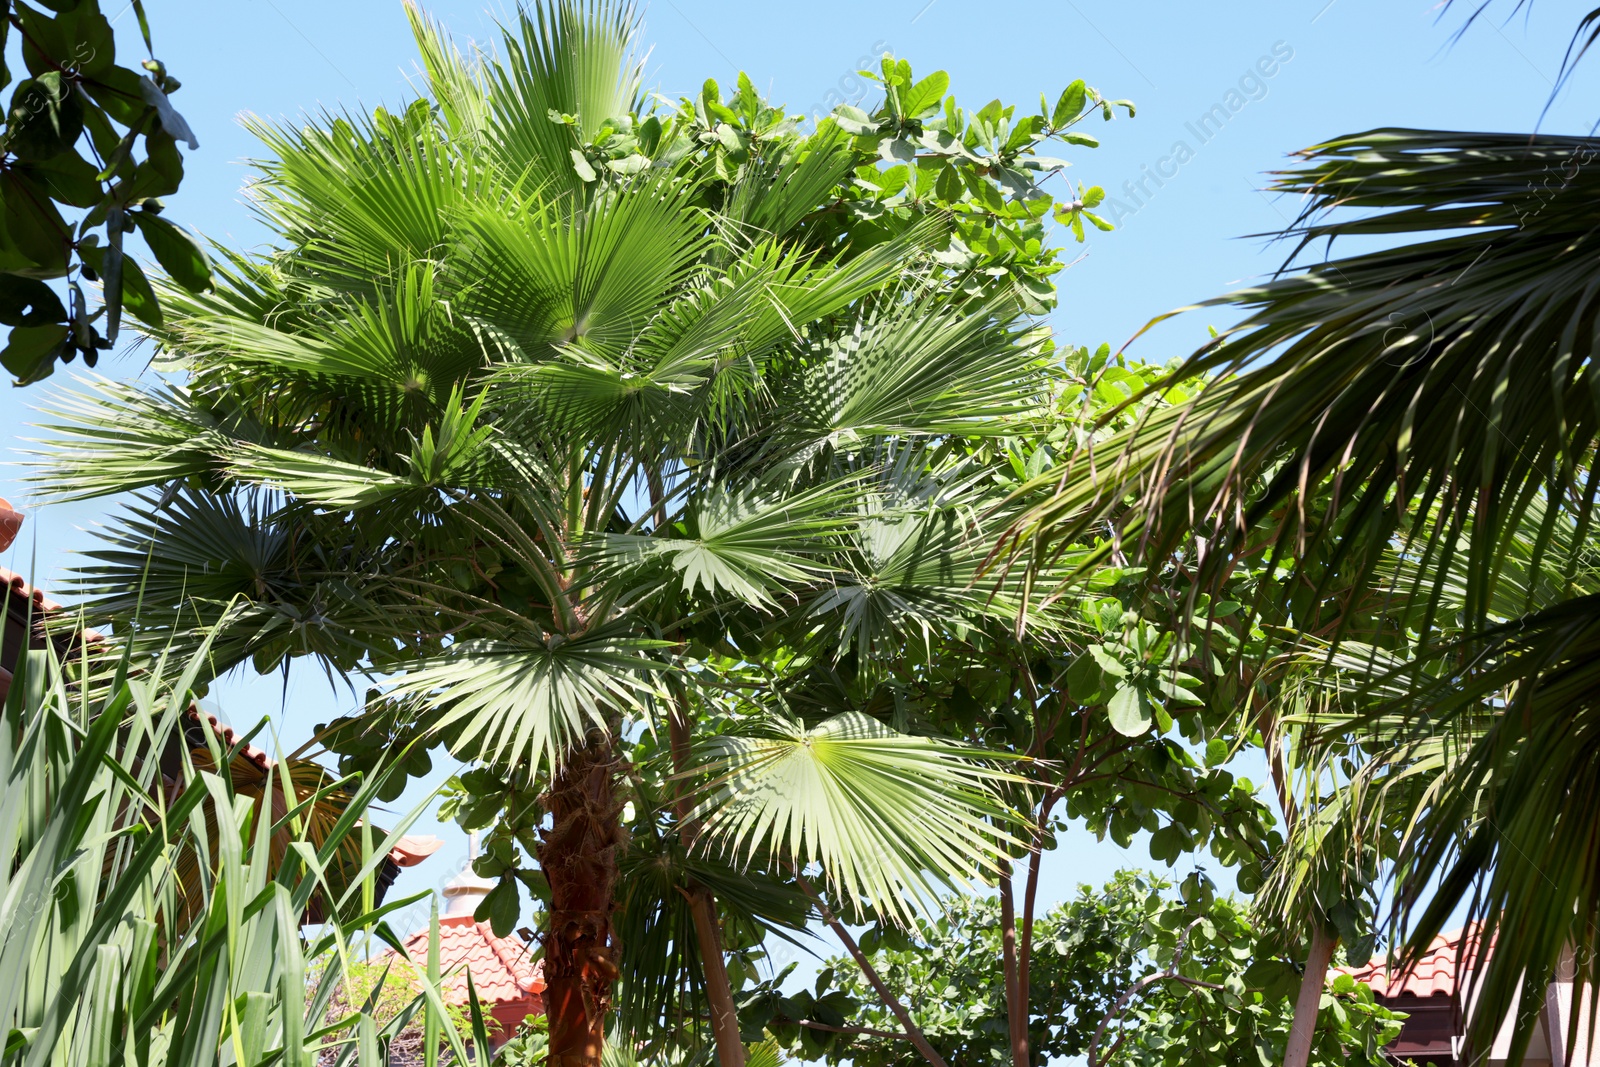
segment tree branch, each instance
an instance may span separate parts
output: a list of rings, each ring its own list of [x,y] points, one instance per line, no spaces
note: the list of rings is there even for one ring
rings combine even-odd
[[[794,871],[799,886],[818,909],[819,914],[845,947],[881,1000],[901,1024],[906,1036],[933,1067],[948,1067],[946,1062],[927,1040],[902,1004],[887,987],[848,931],[827,906],[795,866]]]
[[[1017,925],[1015,912],[1011,862],[1007,859],[1001,861],[999,885],[1003,955],[1002,961],[1007,1009],[1007,1026],[1012,1063],[1012,1067],[1029,1067],[1028,1028],[1029,1006],[1021,985],[1017,941]]]
[[[1099,1045],[1109,1024],[1120,1016],[1131,1000],[1145,989],[1161,981],[1173,980],[1192,987],[1219,990],[1225,988],[1218,984],[1185,977],[1177,972],[1190,935],[1197,925],[1203,921],[1203,916],[1191,922],[1180,938],[1175,948],[1172,961],[1166,970],[1146,976],[1124,990],[1110,1010],[1097,1027],[1087,1051],[1087,1067],[1100,1067],[1105,1061],[1098,1056]],[[1124,1035],[1119,1033],[1118,1040],[1113,1046],[1112,1053],[1120,1046]]]
[[[1029,863],[1025,886],[1018,958],[1019,993],[1024,1003],[1031,1006],[1031,958],[1036,905],[1042,860],[1042,836],[1046,831],[1051,811],[1063,793],[1059,790],[1051,790],[1042,800],[1030,851]]]
[[[837,1033],[878,1037],[897,1040],[911,1040],[907,1034],[861,1027],[844,1027],[834,1026],[812,1020],[797,1020],[795,1024],[807,1028]]]

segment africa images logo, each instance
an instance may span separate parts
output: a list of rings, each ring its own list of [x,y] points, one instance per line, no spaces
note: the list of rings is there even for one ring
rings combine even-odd
[[[1221,99],[1183,126],[1195,143],[1185,139],[1175,141],[1167,154],[1153,162],[1140,165],[1141,177],[1123,182],[1122,191],[1127,199],[1112,197],[1106,201],[1104,211],[1114,225],[1138,213],[1167,182],[1177,177],[1181,168],[1196,156],[1198,149],[1216,137],[1233,117],[1241,112],[1250,102],[1263,100],[1268,94],[1269,83],[1294,56],[1294,49],[1284,40],[1272,44],[1270,54],[1263,55],[1226,90]]]

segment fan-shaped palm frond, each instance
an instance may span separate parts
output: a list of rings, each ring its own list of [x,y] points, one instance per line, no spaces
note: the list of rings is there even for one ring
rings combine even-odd
[[[460,310],[493,322],[523,346],[528,360],[548,360],[553,348],[574,347],[620,363],[635,337],[686,279],[706,249],[702,220],[687,204],[693,190],[659,180],[644,187],[601,194],[576,216],[541,195],[507,204],[480,201],[461,216],[463,230],[452,270],[465,283],[453,300]]]
[[[988,624],[1042,633],[1061,632],[1068,627],[1057,604],[1029,595],[1027,579],[1019,570],[993,582],[986,573],[993,546],[1016,514],[1002,509],[980,514],[963,507],[969,476],[956,472],[942,479],[917,480],[911,471],[895,470],[864,492],[848,544],[848,562],[826,586],[818,588],[804,606],[815,640],[836,657],[854,652],[866,662],[904,659],[931,645],[932,635]],[[1045,573],[1045,583],[1065,578],[1077,558],[1070,554]]]
[[[362,657],[366,648],[352,635],[368,630],[384,614],[352,581],[352,571],[320,554],[327,548],[307,541],[305,527],[284,518],[271,497],[248,500],[226,495],[178,493],[164,506],[150,498],[124,508],[110,545],[87,554],[93,563],[71,582],[72,587],[93,596],[97,611],[118,618],[139,619],[138,642],[149,649],[172,646],[191,652],[210,636],[208,659],[215,674],[254,657],[257,667],[268,670],[286,656],[314,652],[349,668]]]
[[[423,509],[441,489],[461,490],[486,487],[497,482],[492,476],[498,464],[493,444],[494,426],[479,423],[487,393],[465,406],[458,389],[444,408],[436,425],[424,425],[409,454],[399,457],[404,463],[399,473],[391,473],[313,453],[242,444],[229,448],[228,475],[242,483],[281,490],[300,502],[320,508],[348,511],[407,501],[413,510]]]
[[[647,715],[664,664],[656,657],[670,643],[639,637],[626,627],[604,627],[577,637],[550,636],[544,641],[465,641],[451,647],[447,653],[410,670],[389,687],[395,697],[413,697],[440,712],[435,729],[454,738],[453,747],[458,754],[492,764],[527,765],[548,770],[560,766],[566,753],[581,746],[591,730],[614,736],[623,710]]]
[[[1036,412],[1041,401],[1038,376],[1033,371],[1044,336],[1029,339],[1008,328],[1007,296],[986,305],[945,307],[932,312],[911,300],[893,302],[858,319],[850,332],[823,342],[804,374],[793,382],[791,421],[778,432],[786,447],[802,448],[896,434],[1004,435],[1018,433],[1020,419]]]
[[[687,505],[687,538],[623,534],[604,535],[597,550],[607,566],[621,570],[641,570],[661,561],[677,573],[685,593],[693,596],[701,586],[713,600],[731,597],[756,607],[772,606],[776,599],[829,576],[828,556],[835,556],[848,530],[847,507],[859,493],[859,479],[851,477],[796,493],[775,485],[763,493],[758,485],[740,490],[718,485],[709,486]]]
[[[800,866],[819,862],[829,882],[859,905],[867,902],[897,921],[909,921],[915,907],[931,903],[933,886],[962,884],[996,871],[1001,848],[1018,843],[1007,830],[1022,818],[1001,802],[992,787],[996,782],[1021,779],[993,767],[993,753],[965,749],[944,741],[899,734],[860,712],[848,712],[810,728],[773,719],[759,736],[724,734],[704,742],[700,772],[711,776],[696,815],[703,819],[706,847],[749,861],[760,851]]]
[[[195,404],[189,390],[167,385],[149,391],[101,378],[89,379],[92,392],[54,397],[44,411],[53,421],[47,426],[50,475],[33,479],[42,494],[53,500],[74,500],[161,485],[216,473],[219,455],[234,440],[260,441],[271,437],[249,421],[229,422]],[[43,459],[44,452],[29,453]]]
[[[486,72],[488,120],[482,128],[484,144],[508,178],[529,172],[551,182],[557,195],[568,199],[574,211],[584,184],[571,158],[597,136],[606,121],[626,120],[637,112],[644,58],[636,51],[640,15],[632,3],[616,0],[563,0],[519,11],[518,32],[503,34],[506,62],[490,66]]]
[[[692,904],[695,893],[710,892],[718,904],[720,924],[735,946],[757,941],[768,933],[793,941],[805,928],[810,910],[809,900],[785,879],[747,866],[740,868],[727,865],[704,850],[687,848],[660,808],[661,798],[643,781],[635,789],[636,814],[629,849],[620,862],[619,933],[627,958],[618,998],[617,1030],[639,1041],[689,1025],[698,1026],[708,1010],[704,996],[703,962],[697,950]]]
[[[354,295],[373,294],[376,286],[392,282],[412,264],[440,259],[455,213],[485,191],[485,177],[471,156],[451,151],[447,143],[432,135],[434,118],[425,103],[397,116],[380,110],[375,117],[328,116],[322,124],[273,125],[256,119],[245,124],[274,154],[256,162],[265,179],[253,186],[255,206],[266,222],[293,248],[298,267],[334,289]]]

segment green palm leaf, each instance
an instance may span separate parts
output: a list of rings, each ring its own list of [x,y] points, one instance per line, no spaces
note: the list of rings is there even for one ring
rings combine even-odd
[[[47,435],[35,442],[42,447],[29,452],[46,468],[28,479],[45,495],[55,500],[76,500],[129,490],[136,490],[218,472],[219,453],[230,447],[235,435],[258,441],[270,436],[249,420],[226,421],[196,406],[188,390],[167,385],[147,392],[128,384],[97,378],[89,381],[92,393],[66,394],[52,400],[43,412],[52,420],[43,427]]]
[[[913,301],[892,301],[863,315],[849,334],[819,344],[807,372],[793,383],[794,392],[784,397],[793,413],[777,434],[787,447],[819,448],[827,444],[850,444],[862,437],[901,434],[951,434],[993,436],[1017,433],[1043,400],[1042,383],[1038,373],[1039,349],[1046,337],[1020,337],[1008,327],[1013,317],[1006,298],[986,304],[929,309]]]
[[[950,474],[945,481],[909,482],[904,470],[895,470],[864,493],[849,541],[848,562],[828,585],[817,589],[804,606],[816,639],[837,658],[854,650],[866,662],[898,660],[932,644],[932,636],[990,624],[1042,633],[1059,632],[1064,628],[1063,605],[1029,595],[1028,578],[1020,569],[997,577],[987,571],[993,547],[1014,516],[998,499],[975,496],[969,475]],[[1043,573],[1040,584],[1046,588],[1063,581],[1076,564],[1077,555],[1070,554]]]
[[[504,33],[505,60],[487,70],[489,122],[483,127],[488,149],[508,179],[530,172],[538,182],[549,182],[557,195],[570,197],[584,189],[570,156],[594,139],[604,122],[634,114],[642,80],[642,60],[635,43],[640,17],[633,4],[611,0],[560,0],[519,12],[519,33]],[[571,116],[572,122],[552,121],[551,115]]]
[[[447,653],[407,671],[390,685],[391,696],[413,699],[439,713],[434,728],[459,755],[487,763],[553,769],[594,730],[611,737],[626,713],[650,716],[652,699],[659,691],[658,675],[667,667],[657,656],[670,642],[641,638],[625,627],[607,627],[570,640],[553,635],[545,641],[473,640],[451,646]]]
[[[793,153],[778,152],[755,159],[736,184],[725,211],[731,226],[736,226],[749,236],[783,237],[788,234],[810,214],[849,173],[853,161],[847,147],[849,138],[830,118],[820,124],[807,153],[797,159]]]
[[[270,669],[286,655],[316,653],[350,669],[365,653],[352,634],[371,627],[386,616],[340,567],[329,568],[316,547],[306,544],[306,526],[283,515],[271,496],[252,500],[217,494],[180,493],[164,506],[147,499],[122,509],[108,528],[108,546],[86,553],[87,563],[73,572],[68,585],[90,598],[86,609],[91,615],[131,627],[138,620],[137,642],[143,650],[165,647],[193,650],[210,634],[208,662],[213,677],[252,657],[259,669]]]
[[[414,508],[425,508],[441,489],[459,489],[494,484],[490,471],[497,465],[493,443],[494,426],[478,424],[487,393],[465,407],[458,389],[446,404],[436,427],[425,424],[410,453],[401,457],[401,473],[389,473],[327,456],[239,443],[228,450],[228,473],[240,481],[284,491],[302,503],[345,511],[398,502],[408,503]]]
[[[1399,876],[1410,947],[1421,947],[1463,902],[1500,933],[1482,972],[1475,1038],[1488,1041],[1523,983],[1542,989],[1568,937],[1586,948],[1593,932],[1574,930],[1573,915],[1591,914],[1596,902],[1594,797],[1588,697],[1600,603],[1571,584],[1593,558],[1585,543],[1597,489],[1593,459],[1600,418],[1594,351],[1600,275],[1593,197],[1600,189],[1593,139],[1389,129],[1332,141],[1309,150],[1306,166],[1278,175],[1277,188],[1309,198],[1293,234],[1304,242],[1414,234],[1417,243],[1345,256],[1222,298],[1251,311],[1246,320],[1189,361],[1178,377],[1225,374],[1190,405],[1161,411],[1099,446],[1099,457],[1040,478],[1062,488],[1025,526],[1043,540],[1069,545],[1099,519],[1116,513],[1123,535],[1160,558],[1198,529],[1208,537],[1206,567],[1215,574],[1255,532],[1266,529],[1279,559],[1318,562],[1311,586],[1337,577],[1368,589],[1389,582],[1391,604],[1420,640],[1402,668],[1405,699],[1378,705],[1402,745],[1374,774],[1413,765],[1434,776]],[[1442,759],[1404,740],[1424,726],[1455,731],[1459,758]],[[1579,952],[1579,986],[1594,985],[1593,955]],[[1521,611],[1554,594],[1551,605],[1502,625],[1508,610]],[[1517,1043],[1525,1042],[1535,1022],[1528,1014],[1517,1023]]]
[[[693,190],[659,181],[640,189],[598,196],[581,215],[572,215],[565,205],[542,198],[477,204],[461,213],[462,236],[452,259],[452,272],[470,277],[472,283],[454,298],[464,312],[492,320],[524,347],[526,360],[549,360],[552,346],[573,346],[592,351],[615,363],[621,360],[635,334],[652,318],[657,308],[685,279],[705,250],[702,220],[685,206]]]
[[[714,483],[688,503],[688,525],[693,538],[606,534],[597,551],[604,565],[623,571],[645,568],[656,562],[666,563],[678,574],[683,591],[692,596],[702,586],[710,598],[732,597],[758,607],[771,607],[777,598],[822,579],[831,571],[825,557],[837,551],[848,528],[848,509],[858,492],[858,478],[797,492],[783,492],[779,487],[742,489]]]
[[[701,773],[712,775],[695,816],[704,820],[706,846],[750,862],[761,851],[799,866],[819,862],[831,884],[859,907],[873,907],[897,921],[909,921],[916,907],[932,903],[934,886],[954,887],[997,871],[1002,848],[1017,843],[1007,829],[1020,818],[993,793],[995,783],[1020,779],[992,767],[993,754],[964,748],[943,741],[900,734],[859,712],[846,712],[811,728],[773,719],[759,736],[722,735],[703,743]]]
[[[1396,874],[1401,925],[1410,946],[1425,944],[1454,922],[1464,903],[1493,953],[1473,976],[1471,994],[1477,1003],[1472,1039],[1490,1041],[1503,1020],[1516,1017],[1512,1049],[1525,1048],[1538,1021],[1515,1014],[1517,1001],[1557,980],[1563,958],[1575,959],[1575,997],[1593,997],[1600,938],[1589,919],[1600,906],[1600,881],[1593,876],[1600,845],[1600,707],[1600,596],[1589,594],[1568,600],[1437,651],[1438,662],[1467,664],[1428,681],[1409,664],[1386,675],[1407,690],[1356,722],[1376,752],[1362,788],[1371,795],[1367,820],[1394,806],[1413,820]]]
[[[369,295],[416,262],[439,259],[456,212],[485,191],[481,165],[433,133],[433,119],[425,103],[397,116],[380,110],[375,117],[332,117],[324,124],[273,125],[254,119],[245,124],[275,155],[255,162],[264,179],[255,186],[257,206],[268,222],[289,241],[300,268],[313,267],[320,279],[344,292]]]
[[[465,144],[476,144],[483,138],[489,121],[484,72],[481,62],[475,63],[468,60],[452,42],[443,26],[408,0],[406,9],[433,99],[438,106],[452,140]]]
[[[1191,406],[1168,409],[1100,446],[1114,466],[1094,478],[1086,461],[1067,473],[1063,492],[1031,517],[1033,530],[1068,538],[1120,503],[1125,490],[1143,491],[1148,507],[1124,526],[1164,551],[1202,520],[1233,542],[1291,500],[1303,500],[1281,533],[1282,544],[1361,528],[1376,552],[1409,514],[1443,508],[1433,548],[1446,556],[1470,513],[1468,612],[1482,613],[1500,537],[1539,496],[1589,501],[1596,489],[1588,460],[1600,419],[1592,362],[1592,308],[1600,283],[1588,202],[1600,187],[1594,168],[1573,165],[1597,147],[1584,138],[1381,130],[1308,149],[1308,166],[1279,174],[1275,188],[1310,197],[1295,235],[1305,242],[1405,233],[1433,237],[1421,243],[1346,257],[1215,300],[1255,310],[1184,366],[1179,375],[1233,374]],[[1320,213],[1333,207],[1378,209],[1364,216],[1324,220]],[[1547,201],[1533,192],[1553,174],[1562,193]],[[1403,485],[1408,507],[1394,507],[1389,493]]]

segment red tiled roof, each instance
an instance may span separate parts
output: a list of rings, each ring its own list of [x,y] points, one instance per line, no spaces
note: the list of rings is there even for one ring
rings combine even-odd
[[[11,595],[20,599],[32,599],[36,608],[48,612],[64,610],[62,605],[46,598],[42,588],[31,587],[23,576],[0,567],[0,584],[8,586]],[[88,640],[103,640],[103,636],[94,631],[86,631],[85,636]]]
[[[415,866],[436,852],[443,844],[443,840],[435,836],[418,836],[404,835],[398,839],[395,847],[390,854],[390,859],[401,867]]]
[[[397,841],[388,858],[399,867],[412,867],[420,863],[442,847],[443,840],[435,836],[421,836],[403,835]],[[240,735],[230,726],[209,713],[205,713],[207,720],[216,734],[220,745],[225,749],[231,749],[239,743]],[[248,759],[263,771],[270,770],[275,764],[265,752],[246,742],[236,758]],[[191,703],[187,718],[198,722],[202,709]]]
[[[240,743],[240,737],[234,729],[221,721],[215,715],[204,713],[224,750],[230,750]],[[241,749],[239,755],[249,760],[264,770],[269,769],[273,764],[266,752],[247,743]],[[186,717],[198,723],[202,709],[192,703]]]
[[[12,508],[8,500],[0,496],[0,551],[7,549],[13,542],[23,523],[23,515]]]
[[[440,917],[440,967],[445,976],[446,999],[453,1003],[465,1003],[467,996],[466,972],[470,971],[474,988],[480,1002],[486,1005],[529,1006],[523,1015],[542,1010],[542,994],[546,987],[543,977],[543,960],[533,960],[533,946],[518,939],[496,937],[489,924],[475,921],[471,914]],[[425,965],[428,955],[428,931],[424,929],[410,936],[404,943],[407,952],[415,962]]]
[[[27,647],[38,650],[46,646],[47,635],[42,623],[46,615],[64,610],[62,605],[46,598],[42,589],[31,586],[22,576],[0,567],[0,588],[5,592],[0,597],[0,621],[10,620],[19,625],[27,625],[30,630]],[[56,644],[58,654],[65,655],[73,651],[78,639],[87,644],[100,644],[107,639],[96,630],[82,630],[74,637],[68,636],[64,646],[58,638]],[[14,661],[21,648],[0,643],[0,653],[4,654],[0,667],[0,699],[7,693],[13,675],[5,663]],[[0,509],[0,519],[5,519],[7,512]]]
[[[1381,997],[1416,996],[1453,996],[1460,992],[1460,984],[1471,965],[1471,955],[1476,942],[1466,927],[1437,936],[1414,966],[1400,972],[1391,972],[1384,957],[1376,957],[1365,966],[1335,968],[1336,973],[1348,974],[1371,987],[1376,995]],[[1464,945],[1468,958],[1463,967],[1461,958]]]

